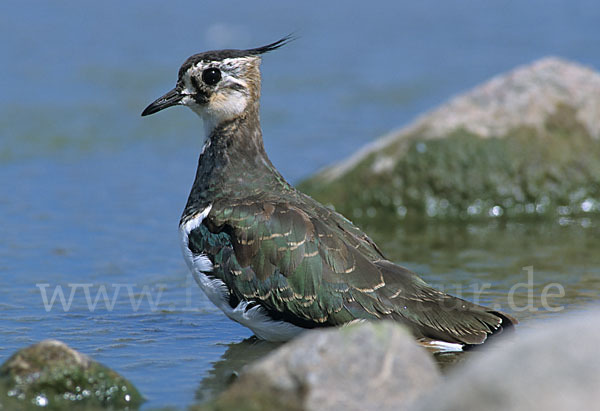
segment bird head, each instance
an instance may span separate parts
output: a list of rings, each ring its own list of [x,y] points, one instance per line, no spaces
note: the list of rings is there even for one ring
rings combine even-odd
[[[183,105],[189,107],[203,119],[207,130],[211,130],[222,122],[233,119],[243,114],[251,104],[257,106],[260,96],[260,73],[259,68],[262,54],[277,49],[293,39],[289,35],[275,42],[261,47],[244,50],[225,50],[209,51],[191,56],[183,64],[179,70],[177,82],[175,88],[153,102],[142,112],[142,116],[150,115],[169,107],[177,105]]]

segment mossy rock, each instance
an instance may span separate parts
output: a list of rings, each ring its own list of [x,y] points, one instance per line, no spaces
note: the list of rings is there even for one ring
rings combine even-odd
[[[335,209],[356,222],[372,225],[383,224],[409,217],[455,219],[542,217],[567,217],[600,212],[600,141],[597,124],[591,122],[589,113],[600,104],[597,97],[584,98],[572,90],[586,78],[593,86],[590,92],[600,88],[600,75],[588,69],[559,60],[549,59],[493,80],[468,94],[457,98],[403,130],[378,141],[349,160],[322,172],[301,183],[298,188],[324,203],[332,205]],[[522,107],[523,101],[531,103]]]
[[[9,358],[0,368],[0,404],[6,409],[29,409],[39,407],[50,410],[78,409],[83,410],[110,409],[137,409],[143,400],[136,388],[128,381],[114,371],[94,361],[57,340],[46,340],[39,343],[20,350]]]

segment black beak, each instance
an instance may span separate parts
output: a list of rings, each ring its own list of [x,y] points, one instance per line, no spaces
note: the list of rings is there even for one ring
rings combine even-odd
[[[149,106],[145,108],[141,115],[141,116],[145,116],[153,114],[171,106],[178,105],[183,97],[177,88],[175,88],[153,102]]]

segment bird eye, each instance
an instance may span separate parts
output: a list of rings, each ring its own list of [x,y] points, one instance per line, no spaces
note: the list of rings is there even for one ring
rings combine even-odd
[[[202,79],[204,83],[210,86],[216,85],[221,79],[221,73],[219,69],[213,68],[206,68],[202,73]]]

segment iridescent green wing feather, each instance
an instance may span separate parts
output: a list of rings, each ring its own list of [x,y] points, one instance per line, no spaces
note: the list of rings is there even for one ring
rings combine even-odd
[[[225,282],[235,299],[252,301],[261,305],[274,317],[288,320],[302,326],[339,325],[357,319],[389,318],[406,323],[417,335],[471,344],[479,343],[500,326],[502,319],[484,308],[442,293],[432,288],[413,273],[386,260],[370,239],[346,219],[307,198],[299,197],[295,202],[267,201],[263,198],[238,201],[216,202],[202,226],[191,235],[191,244],[195,251],[205,253],[213,259],[214,274]]]

